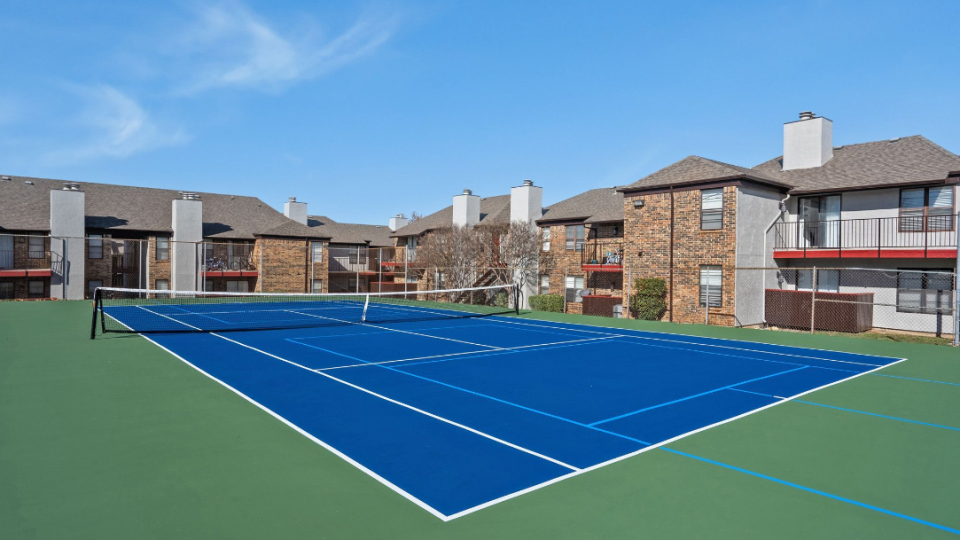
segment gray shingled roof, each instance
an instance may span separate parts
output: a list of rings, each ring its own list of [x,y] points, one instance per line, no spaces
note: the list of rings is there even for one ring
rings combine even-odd
[[[749,169],[696,156],[690,156],[620,189],[622,191],[713,180],[723,178],[740,177],[791,188],[791,192],[820,191],[830,189],[850,189],[895,184],[943,180],[952,171],[960,170],[960,157],[921,136],[913,136],[903,138],[835,147],[833,158],[821,167],[786,171],[781,169],[782,155]]]
[[[120,231],[143,231],[172,233],[172,200],[180,198],[179,191],[106,184],[80,182],[81,190],[85,192],[86,228]],[[251,239],[260,234],[283,236],[325,238],[318,231],[291,220],[258,198],[208,193],[200,193],[203,204],[203,236],[207,238],[230,239]],[[10,176],[11,181],[0,181],[0,229],[13,230],[48,231],[50,219],[50,190],[60,190],[67,181],[15,176]]]
[[[939,180],[947,178],[949,172],[960,170],[960,157],[943,148],[922,136],[913,136],[904,138],[835,147],[833,158],[821,167],[786,171],[781,171],[782,155],[757,166],[753,170],[792,186],[794,191],[808,191]]]
[[[416,236],[431,230],[452,226],[452,205],[410,223],[406,226],[399,229],[391,236],[397,237],[402,236]],[[510,195],[505,195],[482,198],[480,202],[480,221],[477,225],[491,225],[509,223],[510,209]]]
[[[651,174],[630,185],[619,188],[621,191],[635,189],[650,188],[715,179],[738,177],[745,177],[762,182],[779,185],[783,182],[766,175],[762,172],[698,156],[691,155]]]
[[[599,188],[584,192],[554,204],[545,211],[543,216],[538,222],[540,223],[565,220],[583,220],[587,223],[595,223],[623,221],[623,196],[613,188]]]
[[[389,227],[378,225],[343,223],[337,222],[326,216],[308,216],[308,225],[324,236],[329,237],[331,243],[350,244],[364,244],[373,247],[390,247],[394,245]]]

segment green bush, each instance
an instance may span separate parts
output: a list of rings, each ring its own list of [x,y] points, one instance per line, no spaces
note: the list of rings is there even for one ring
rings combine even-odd
[[[555,312],[559,313],[563,311],[563,296],[559,294],[543,294],[530,296],[529,301],[531,309],[536,311]]]
[[[509,307],[509,294],[505,291],[500,291],[494,296],[493,302],[495,306],[501,308],[505,308]]]
[[[666,296],[667,290],[665,280],[658,278],[637,278],[634,283],[629,309],[633,317],[642,320],[660,320],[666,310]]]

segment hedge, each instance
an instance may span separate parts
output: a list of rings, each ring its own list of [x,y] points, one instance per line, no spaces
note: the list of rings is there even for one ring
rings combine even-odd
[[[630,302],[631,313],[634,318],[642,320],[660,320],[666,310],[666,282],[660,278],[637,278],[634,282],[634,286]]]
[[[537,311],[554,312],[561,313],[563,310],[563,296],[559,294],[543,294],[530,296],[529,301],[531,309]]]

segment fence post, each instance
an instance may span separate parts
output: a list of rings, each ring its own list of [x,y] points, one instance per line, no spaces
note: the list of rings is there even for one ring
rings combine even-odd
[[[812,279],[811,302],[811,310],[810,329],[810,333],[813,334],[815,330],[815,304],[816,300],[817,280],[817,270],[815,265],[812,270]]]
[[[378,248],[378,263],[377,261],[378,269],[378,293],[382,292],[383,272],[383,247]]]
[[[631,280],[631,273],[630,268],[626,268],[626,277],[627,281],[625,285],[624,290],[623,318],[627,319],[630,318],[630,306]]]
[[[710,283],[709,274],[706,282],[705,307],[705,325],[709,325],[709,313]]]
[[[265,270],[263,264],[263,254],[265,246],[264,240],[261,236],[260,243],[260,247],[258,255],[259,262],[258,263],[258,286],[259,292],[263,292],[263,284],[265,276]]]

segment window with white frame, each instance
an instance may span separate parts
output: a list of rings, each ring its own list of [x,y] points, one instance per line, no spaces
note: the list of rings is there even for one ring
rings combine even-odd
[[[583,276],[565,276],[565,297],[567,303],[582,302],[581,293],[584,287],[584,280]]]
[[[939,313],[950,314],[953,288],[953,275],[950,269],[923,270],[915,269],[911,270],[899,269],[897,280],[897,312],[933,314]]]
[[[156,260],[161,261],[169,260],[169,237],[156,237]]]
[[[311,292],[316,293],[321,293],[323,288],[323,280],[321,279],[313,279],[312,281]]]
[[[416,259],[417,237],[410,236],[406,238],[406,261],[413,261]]]
[[[584,250],[585,240],[585,225],[569,225],[565,227],[565,249],[568,251],[576,251],[581,252]]]
[[[539,282],[539,294],[549,294],[550,290],[550,280],[548,274],[541,274]]]
[[[723,188],[701,190],[701,230],[715,230],[722,229],[723,223]]]
[[[722,307],[722,267],[717,265],[700,265],[699,294],[699,305],[702,307],[706,306],[709,301],[709,307]]]
[[[551,248],[551,231],[549,227],[543,227],[541,229],[542,251],[548,252]]]
[[[163,291],[170,289],[170,283],[168,279],[155,279],[155,289]]]
[[[947,231],[952,231],[954,224],[954,186],[943,186],[939,187],[900,189],[900,205],[899,228],[900,232]]]
[[[314,263],[318,263],[322,262],[323,258],[323,242],[315,241],[311,243],[312,261]]]
[[[45,238],[41,237],[31,236],[28,239],[28,258],[35,259],[41,259],[45,258]]]
[[[226,288],[227,292],[248,292],[249,283],[245,280],[228,280],[226,283]]]
[[[103,235],[97,234],[88,234],[87,249],[87,255],[88,259],[103,259]]]
[[[840,273],[839,269],[825,269],[821,270],[817,270],[817,292],[839,292],[839,287]],[[797,271],[797,290],[810,291],[813,289],[813,273],[812,269],[803,269]]]
[[[28,281],[28,294],[29,298],[45,298],[45,281]]]

